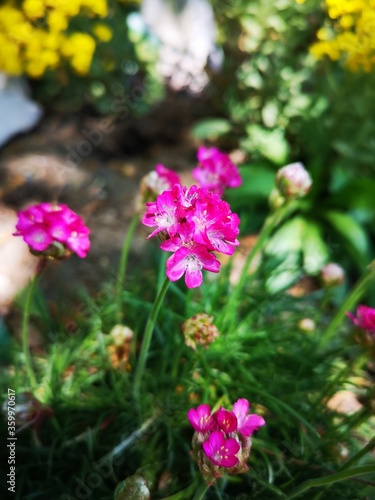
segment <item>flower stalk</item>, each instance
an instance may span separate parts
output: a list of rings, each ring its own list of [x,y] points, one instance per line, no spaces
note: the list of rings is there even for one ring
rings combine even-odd
[[[209,485],[204,481],[203,481],[198,488],[195,493],[193,500],[202,500],[209,487]]]
[[[40,273],[37,273],[33,278],[29,286],[26,299],[25,307],[23,313],[21,339],[22,337],[22,348],[25,362],[25,366],[31,390],[35,389],[37,382],[35,374],[32,365],[30,350],[29,345],[29,324],[30,312],[32,303]]]
[[[116,283],[116,288],[115,292],[116,298],[117,313],[120,320],[121,320],[123,316],[122,309],[122,294],[123,284],[127,266],[128,258],[130,250],[131,244],[134,234],[136,228],[139,220],[139,215],[137,212],[133,217],[127,231],[123,241],[122,252],[121,254],[119,268]]]
[[[139,399],[140,386],[144,371],[148,354],[153,332],[158,314],[165,295],[169,286],[170,282],[166,276],[157,295],[149,316],[146,326],[139,357],[135,373],[134,382],[134,394],[136,399]]]

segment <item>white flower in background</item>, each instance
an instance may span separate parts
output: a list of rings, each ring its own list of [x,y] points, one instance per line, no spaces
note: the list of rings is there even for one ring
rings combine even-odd
[[[28,96],[28,90],[26,82],[21,78],[10,78],[0,72],[0,116],[3,118],[0,121],[0,147],[4,145],[9,139],[19,133],[28,131],[38,122],[42,114],[42,108],[36,103],[30,100]]]
[[[185,89],[193,93],[198,93],[202,91],[209,81],[205,69],[208,59],[213,69],[217,69],[221,66],[222,58],[222,51],[215,46],[216,34],[216,27],[212,8],[208,0],[143,0],[141,12],[145,23],[151,33],[157,37],[160,43],[159,54],[159,61],[157,67],[159,74],[166,78],[170,86],[175,90]]]

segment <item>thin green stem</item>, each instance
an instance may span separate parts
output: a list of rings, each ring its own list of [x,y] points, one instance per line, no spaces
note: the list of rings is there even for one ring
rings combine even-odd
[[[25,366],[31,389],[35,389],[37,385],[36,377],[33,370],[30,352],[29,343],[29,324],[30,312],[33,299],[39,276],[37,273],[32,280],[29,286],[26,299],[25,307],[23,313],[22,328],[22,332],[21,336],[22,340],[22,348],[24,356],[25,362]]]
[[[195,493],[193,500],[202,500],[204,497],[209,487],[209,485],[204,481],[203,481],[198,488]]]
[[[375,265],[370,265],[368,270],[364,276],[360,278],[353,288],[351,292],[344,301],[331,321],[321,338],[320,347],[325,347],[334,334],[335,334],[336,330],[341,323],[345,316],[347,311],[350,311],[355,304],[360,300],[366,291],[368,287],[375,277]]]
[[[233,317],[233,311],[236,309],[238,301],[242,293],[245,286],[250,280],[248,272],[255,257],[264,246],[273,231],[288,215],[298,207],[298,202],[293,201],[286,204],[279,208],[267,218],[259,234],[257,239],[246,260],[239,280],[228,300],[227,304],[223,312],[224,324],[227,325],[227,321],[229,317]]]
[[[187,500],[185,499],[190,498],[193,493],[196,487],[195,483],[192,483],[190,486],[183,490],[170,496],[164,498],[163,500]]]
[[[297,487],[288,494],[287,500],[289,500],[298,496],[304,492],[314,487],[327,486],[340,481],[347,480],[359,475],[375,472],[375,464],[370,464],[372,465],[367,465],[345,470],[320,478],[311,479],[306,481]]]
[[[124,238],[118,273],[116,283],[116,288],[115,292],[116,296],[117,313],[120,320],[121,320],[123,316],[122,309],[122,295],[123,285],[131,244],[134,234],[136,228],[139,220],[139,215],[137,212],[133,217]]]
[[[375,437],[373,437],[367,444],[366,446],[365,446],[354,455],[345,462],[339,469],[339,471],[345,470],[357,462],[366,454],[371,451],[375,448]]]
[[[137,400],[139,396],[140,385],[143,374],[145,368],[146,362],[154,328],[158,313],[169,285],[170,281],[166,276],[157,295],[149,316],[146,326],[139,357],[135,373],[134,382],[134,394]]]

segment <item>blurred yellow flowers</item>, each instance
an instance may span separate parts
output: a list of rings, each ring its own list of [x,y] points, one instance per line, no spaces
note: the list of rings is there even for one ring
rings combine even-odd
[[[75,32],[68,35],[67,31],[70,19],[78,15],[105,18],[108,14],[107,0],[23,0],[18,8],[12,0],[8,0],[5,4],[0,7],[0,70],[9,75],[15,75],[26,74],[34,78],[40,78],[48,70],[55,69],[66,60],[77,74],[83,76],[89,72],[96,45],[94,37],[87,33]],[[105,42],[110,40],[112,36],[110,28],[103,24],[97,24],[92,31],[99,41]]]
[[[317,33],[318,42],[312,45],[310,49],[311,53],[318,59],[327,56],[332,60],[343,60],[347,68],[352,71],[362,70],[366,72],[370,72],[375,64],[375,0],[326,0],[326,6],[329,18],[324,27],[320,29]]]

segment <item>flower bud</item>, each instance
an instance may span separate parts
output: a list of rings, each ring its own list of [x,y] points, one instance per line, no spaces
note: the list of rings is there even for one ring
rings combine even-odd
[[[320,279],[323,287],[328,288],[340,285],[344,282],[345,278],[345,272],[342,267],[335,263],[329,263],[321,269],[320,274]]]
[[[315,323],[312,319],[308,318],[302,318],[298,323],[298,328],[302,331],[308,333],[312,332],[314,331],[316,327]]]
[[[136,473],[125,480],[118,484],[114,493],[114,500],[149,500],[151,497],[150,488],[149,490],[150,485],[148,480],[142,474]]]
[[[141,180],[139,191],[136,203],[137,212],[143,209],[145,203],[155,201],[158,195],[159,195],[164,191],[170,188],[175,184],[180,184],[180,177],[174,172],[160,164],[156,166],[154,171],[150,172],[145,176]]]
[[[206,348],[221,334],[217,328],[213,323],[213,317],[204,313],[200,313],[195,315],[183,323],[181,328],[185,337],[185,343],[195,351],[198,345]]]
[[[109,334],[110,337],[113,342],[116,346],[119,346],[125,343],[131,342],[132,339],[134,335],[134,333],[129,327],[119,324],[113,327]]]
[[[309,190],[312,184],[312,179],[302,163],[296,162],[283,167],[277,172],[276,183],[279,190],[282,195],[287,198],[297,198],[305,196]]]
[[[130,370],[129,360],[131,348],[131,344],[134,334],[132,330],[126,326],[120,324],[113,327],[109,335],[109,341],[110,343],[107,348],[108,353],[112,366],[117,369],[120,368],[126,371]]]

